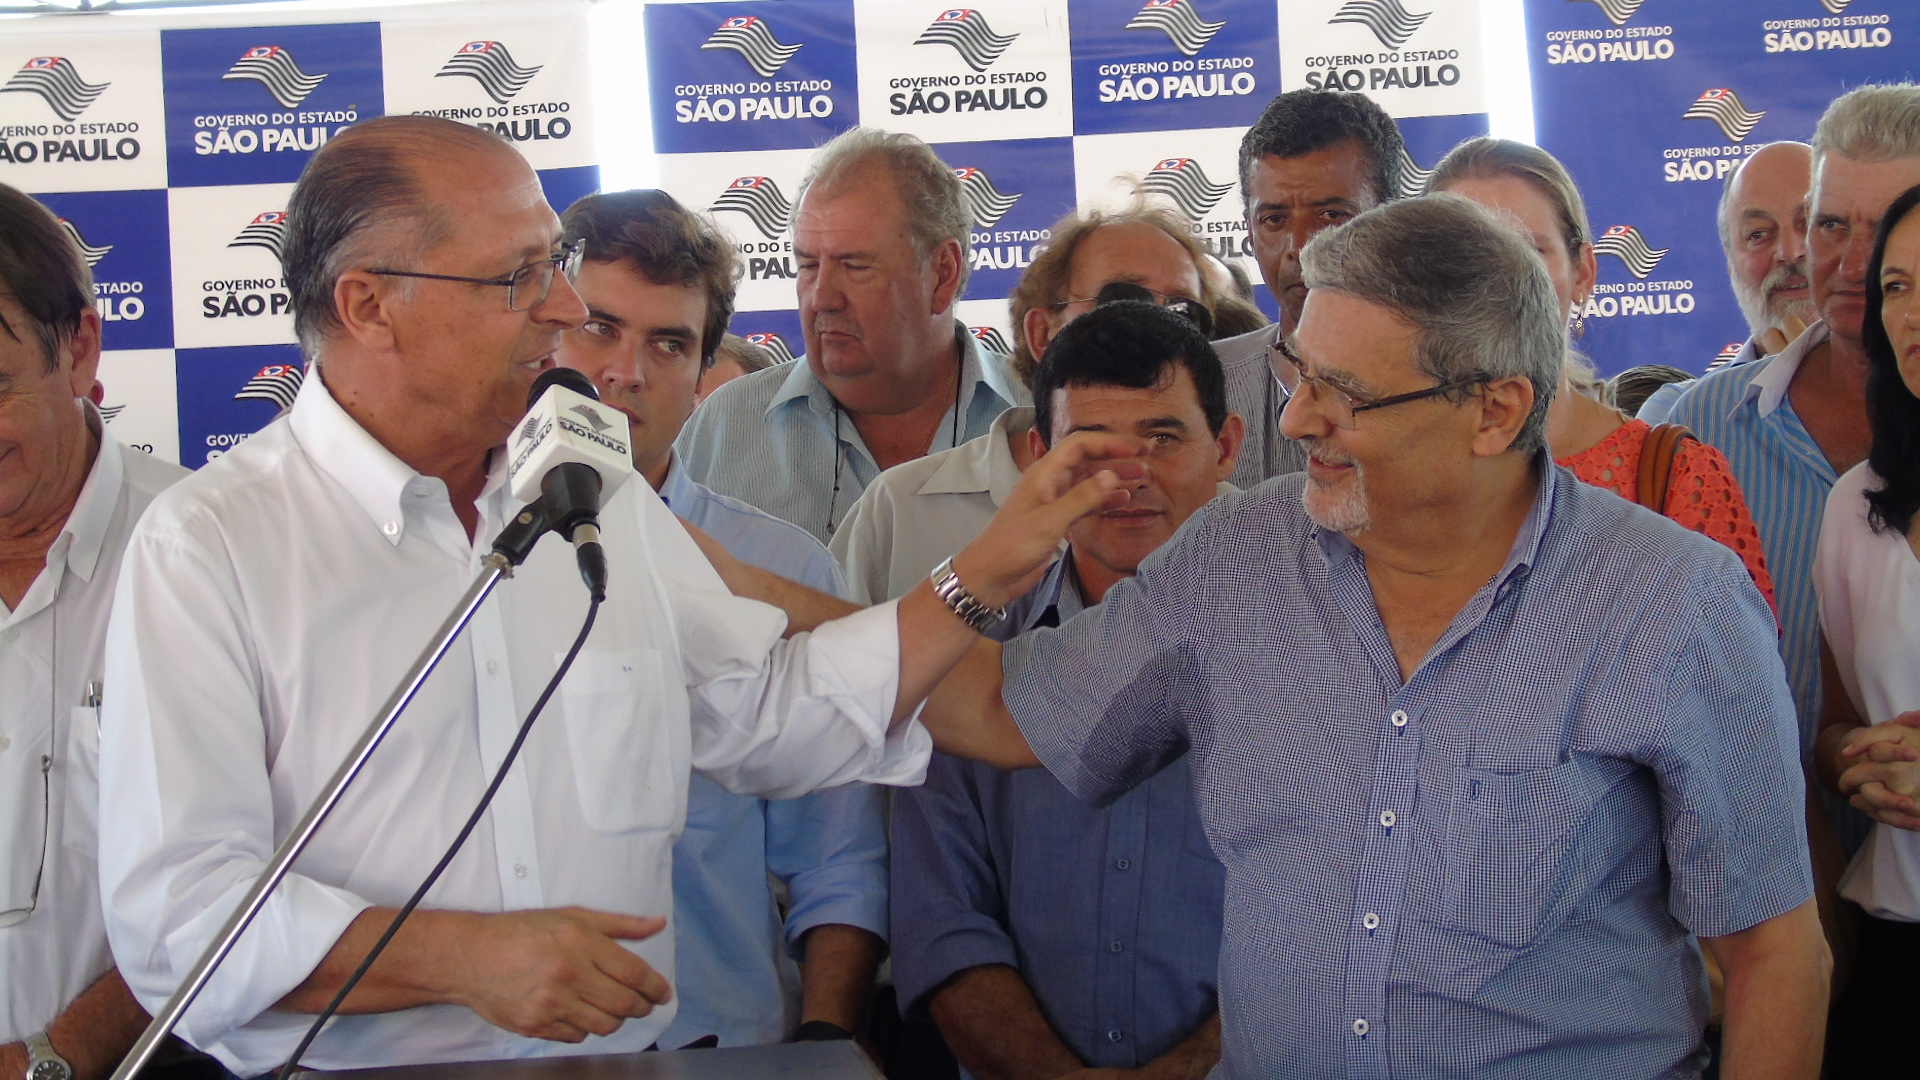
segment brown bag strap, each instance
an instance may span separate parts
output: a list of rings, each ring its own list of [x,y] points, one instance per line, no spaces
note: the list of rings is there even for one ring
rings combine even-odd
[[[1643,445],[1639,462],[1637,492],[1639,504],[1658,513],[1664,514],[1676,452],[1682,440],[1695,437],[1683,424],[1661,423],[1650,430]]]

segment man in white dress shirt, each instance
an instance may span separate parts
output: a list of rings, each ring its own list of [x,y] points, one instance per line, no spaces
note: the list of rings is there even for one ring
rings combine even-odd
[[[513,513],[499,451],[562,335],[587,315],[567,276],[559,223],[531,170],[506,142],[467,126],[426,117],[387,117],[356,126],[315,155],[290,201],[285,263],[298,334],[316,367],[289,414],[155,503],[131,541],[107,645],[110,694],[102,731],[102,809],[117,822],[100,853],[107,928],[130,987],[150,1007],[170,994],[479,568],[492,539]],[[780,612],[733,596],[648,485],[627,483],[600,511],[611,586],[591,636],[469,842],[304,1060],[321,1069],[645,1049],[672,1020],[671,848],[684,820],[690,766],[732,789],[784,797],[847,781],[918,783],[929,739],[907,716],[977,638],[964,619],[971,582],[994,595],[1037,576],[1073,517],[1117,500],[1121,463],[1071,487],[1074,469],[1119,442],[1085,438],[1059,467],[1040,468],[994,529],[959,558],[944,598],[931,588],[790,638]],[[566,546],[549,540],[487,601],[181,1024],[184,1036],[245,1076],[281,1063],[464,821],[584,616],[587,602]]]
[[[98,711],[108,610],[128,534],[150,500],[186,472],[117,442],[88,398],[102,347],[89,267],[51,212],[15,189],[0,184],[0,1077],[19,1078],[36,1065],[56,1080],[97,1080],[114,1067],[148,1021],[114,966],[102,921],[96,868]]]

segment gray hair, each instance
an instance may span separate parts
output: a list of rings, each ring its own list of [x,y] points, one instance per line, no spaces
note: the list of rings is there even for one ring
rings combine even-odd
[[[773,366],[775,362],[773,355],[770,351],[736,334],[728,333],[723,335],[717,348],[716,359],[729,359],[738,365],[744,373],[752,373]]]
[[[290,293],[296,335],[308,360],[318,359],[322,345],[341,325],[335,306],[334,287],[343,273],[377,260],[412,261],[445,238],[448,226],[417,176],[416,163],[451,153],[513,152],[510,146],[493,133],[446,119],[424,116],[388,116],[361,122],[331,140],[309,160],[289,201],[281,267]],[[395,278],[395,289],[411,289],[412,279]]]
[[[1818,190],[1826,156],[1832,152],[1861,163],[1879,163],[1907,157],[1920,157],[1920,86],[1908,83],[1861,86],[1834,100],[1818,122],[1813,139],[1813,187]]]
[[[1739,178],[1750,161],[1761,152],[1776,146],[1794,145],[1799,146],[1807,145],[1793,140],[1779,140],[1752,148],[1740,165],[1729,172],[1724,182],[1717,209],[1719,236],[1724,251],[1731,253],[1735,245],[1733,213],[1734,209],[1732,195]]]
[[[1542,261],[1511,227],[1471,200],[1447,192],[1387,204],[1359,215],[1341,228],[1322,231],[1300,255],[1306,287],[1339,291],[1390,310],[1420,331],[1416,362],[1436,382],[1524,377],[1532,383],[1534,406],[1510,449],[1529,455],[1545,447],[1546,414],[1559,384],[1566,343],[1557,296]]]
[[[800,186],[795,205],[802,205],[810,192],[834,193],[850,185],[853,178],[875,167],[890,177],[905,211],[909,238],[923,265],[940,245],[951,239],[960,245],[959,289],[955,296],[963,295],[970,270],[970,234],[973,219],[956,173],[926,142],[911,134],[861,126],[842,133],[818,149]]]
[[[94,287],[89,265],[60,219],[44,205],[11,186],[0,184],[0,291],[12,297],[25,317],[23,326],[17,327],[0,314],[0,331],[25,345],[30,336],[39,347],[47,373],[58,371],[58,353],[80,329],[86,310],[94,306]]]

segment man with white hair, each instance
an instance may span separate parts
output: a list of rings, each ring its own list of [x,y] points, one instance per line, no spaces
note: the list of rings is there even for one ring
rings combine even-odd
[[[1780,645],[1798,709],[1803,750],[1813,747],[1821,712],[1820,634],[1811,572],[1826,498],[1838,476],[1864,459],[1871,441],[1864,396],[1867,365],[1863,337],[1866,268],[1880,216],[1900,193],[1920,181],[1920,85],[1863,86],[1836,99],[1819,121],[1813,140],[1808,242],[1811,294],[1820,318],[1784,350],[1757,361],[1712,372],[1672,399],[1650,398],[1639,416],[1650,423],[1679,422],[1725,454],[1749,502],[1775,586],[1782,631]],[[1865,836],[1866,821],[1835,797],[1826,804],[1849,851]]]
[[[1730,176],[1719,205],[1719,232],[1728,263],[1730,282],[1750,330],[1750,338],[1733,363],[1741,363],[1781,351],[1818,317],[1807,275],[1807,198],[1811,177],[1812,148],[1806,144],[1784,140],[1758,148]]]

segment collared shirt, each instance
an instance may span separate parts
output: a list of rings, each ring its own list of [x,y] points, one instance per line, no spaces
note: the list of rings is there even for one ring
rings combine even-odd
[[[1042,768],[1007,771],[935,753],[925,786],[901,792],[894,814],[894,979],[903,1003],[918,1008],[949,977],[968,968],[996,963],[1017,969],[1061,1042],[1091,1067],[1135,1068],[1169,1051],[1214,1013],[1225,870],[1208,849],[1182,759],[1103,809],[1088,808]],[[1036,589],[1013,605],[994,636],[1001,639],[1075,616],[1083,607],[1063,557]]]
[[[800,362],[751,373],[722,386],[693,414],[676,443],[688,475],[709,487],[804,528],[825,544],[880,470],[857,429],[802,356]],[[963,362],[957,390],[959,422],[950,408],[935,429],[927,452],[944,450],[982,435],[1006,407],[1029,404],[1029,396],[1016,380],[1005,357],[983,350],[965,327],[956,322],[955,341]]]
[[[884,790],[865,784],[850,784],[783,801],[729,792],[701,775],[690,778],[686,827],[674,847],[674,902],[677,921],[674,984],[680,1010],[659,1045],[675,1049],[714,1034],[724,1047],[780,1042],[799,1022],[798,960],[801,938],[814,927],[829,924],[852,925],[887,937],[887,852]],[[834,558],[803,530],[694,482],[672,461],[660,495],[670,510],[704,530],[741,560],[824,592],[844,594],[844,580]],[[785,883],[790,911],[783,924],[769,875]]]
[[[1267,327],[1213,343],[1224,370],[1228,409],[1242,417],[1246,427],[1246,438],[1234,473],[1230,479],[1235,486],[1247,490],[1271,477],[1304,470],[1306,459],[1304,447],[1280,433],[1280,415],[1290,396],[1274,375],[1268,351],[1282,338],[1279,323]]]
[[[1678,422],[1727,456],[1759,531],[1767,566],[1774,582],[1782,632],[1780,646],[1799,717],[1802,752],[1810,747],[1818,731],[1822,705],[1818,611],[1813,582],[1813,566],[1826,499],[1838,475],[1793,408],[1788,389],[1807,354],[1831,338],[1825,322],[1816,322],[1780,353],[1749,363],[1722,369],[1691,384],[1662,412],[1651,399],[1639,416],[1651,424]]]
[[[18,1041],[43,1029],[112,964],[99,901],[97,862],[99,698],[103,676],[103,651],[111,600],[129,533],[151,500],[188,471],[117,442],[92,405],[85,405],[86,422],[100,441],[98,454],[63,528],[48,551],[45,566],[14,610],[0,603],[0,974],[0,1044]]]
[[[1724,547],[1555,468],[1538,455],[1538,494],[1501,570],[1467,602],[1407,681],[1373,599],[1363,552],[1304,516],[1298,476],[1212,502],[1095,609],[1053,631],[1037,630],[1005,646],[1006,701],[1038,756],[1082,799],[1108,801],[1185,753],[1210,843],[1228,870],[1220,973],[1224,1075],[1242,1077],[1686,1077],[1701,1068],[1708,987],[1693,938],[1732,934],[1796,907],[1811,895],[1795,724],[1769,610],[1737,557]]]
[[[479,528],[470,540],[441,481],[415,473],[351,419],[317,378],[306,381],[291,413],[160,497],[133,532],[109,630],[101,760],[103,816],[116,822],[100,846],[107,929],[127,983],[150,1009],[170,993],[480,570],[492,538],[514,511],[499,453],[478,502]],[[689,765],[733,789],[786,797],[847,780],[919,783],[930,741],[916,723],[887,731],[898,682],[897,615],[886,605],[781,641],[786,621],[776,609],[734,597],[646,483],[630,482],[609,496],[600,514],[611,589],[590,636],[477,829],[425,901],[428,907],[490,912],[576,905],[626,914],[671,914],[671,849],[685,819]],[[186,1017],[180,1033],[243,1076],[282,1062],[312,1019],[271,1010],[313,970],[360,911],[410,895],[477,801],[524,716],[576,635],[587,606],[570,549],[549,538],[485,602]],[[652,1044],[675,1016],[672,1004],[576,1046],[511,1036],[455,1004],[335,1019],[306,1059],[317,1069],[637,1050]],[[673,930],[626,945],[662,973],[673,971]]]
[[[901,596],[983,530],[1020,480],[1021,471],[1008,442],[1009,436],[1021,437],[1034,426],[1034,409],[1025,406],[1005,410],[993,423],[988,433],[954,448],[898,465],[880,474],[863,493],[833,537],[831,549],[846,567],[853,600],[863,604]]]

